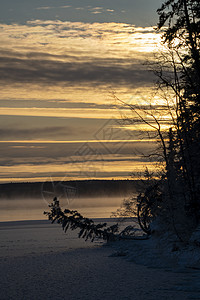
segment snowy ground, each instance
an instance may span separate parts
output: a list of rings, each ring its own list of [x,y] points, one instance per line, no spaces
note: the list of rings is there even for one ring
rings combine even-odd
[[[196,269],[177,266],[173,266],[173,260],[168,265],[168,258],[161,266],[162,259],[159,257],[158,248],[157,251],[151,247],[148,250],[149,241],[138,241],[118,242],[113,244],[105,245],[100,242],[91,243],[77,238],[77,233],[73,232],[63,233],[59,225],[52,225],[45,221],[25,221],[23,222],[10,222],[0,223],[0,283],[1,287],[0,299],[43,299],[53,299],[88,300],[93,299],[98,300],[117,299],[144,300],[171,299],[176,300],[183,299],[200,299],[200,270]]]

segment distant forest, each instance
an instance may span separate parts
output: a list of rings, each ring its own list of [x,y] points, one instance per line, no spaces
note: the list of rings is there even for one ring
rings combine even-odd
[[[0,199],[26,198],[37,198],[42,197],[43,192],[52,194],[52,197],[57,196],[63,191],[60,190],[66,190],[71,188],[76,190],[76,197],[93,197],[112,196],[127,197],[137,192],[137,189],[141,182],[138,180],[81,180],[79,181],[52,182],[48,182],[42,183],[43,182],[27,183],[12,183],[0,184]]]

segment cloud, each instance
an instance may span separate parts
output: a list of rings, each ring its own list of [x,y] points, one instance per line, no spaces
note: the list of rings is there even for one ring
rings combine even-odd
[[[56,7],[52,6],[53,7],[48,6],[42,7],[38,7],[35,9],[40,10],[47,10],[56,9],[63,8],[61,9],[65,8],[63,9],[68,8],[72,7],[69,5],[68,5],[63,5],[65,6],[60,6]]]
[[[27,145],[17,145],[15,146],[11,146],[11,148],[18,149],[43,149],[46,147],[44,146]]]
[[[2,46],[0,52],[0,80],[5,83],[28,83],[64,85],[67,82],[72,83],[97,84],[116,84],[131,85],[147,84],[152,80],[143,64],[146,58],[146,51],[150,52],[159,40],[159,36],[151,27],[143,28],[133,26],[129,24],[113,23],[96,23],[92,24],[77,22],[68,22],[45,20],[47,21],[35,20],[28,22],[28,25],[2,25],[0,33],[2,37]],[[103,8],[101,7],[95,7],[100,12]],[[16,45],[12,47],[9,45]]]
[[[36,142],[32,143],[21,143],[17,142],[7,143],[1,143],[0,151],[1,163],[1,169],[0,178],[10,180],[12,181],[17,178],[35,178],[35,180],[41,180],[51,176],[62,179],[62,178],[73,179],[89,178],[94,175],[94,171],[92,169],[88,169],[88,163],[91,167],[95,166],[96,178],[115,178],[119,176],[128,176],[132,171],[136,174],[142,170],[144,170],[146,165],[151,171],[154,166],[154,161],[149,163],[139,155],[139,151],[147,154],[152,151],[155,146],[153,143],[136,141],[125,144],[120,153],[116,154],[110,154],[98,143],[90,143],[90,147],[99,152],[101,156],[97,155],[90,156],[89,161],[84,155],[80,155],[78,151],[83,143],[56,143],[52,141],[51,143]],[[118,143],[109,143],[107,146],[114,150]]]
[[[69,109],[73,108],[80,109],[95,109],[104,110],[115,109],[116,105],[113,103],[100,104],[92,102],[84,103],[86,102],[74,102],[76,101],[71,102],[67,99],[42,99],[27,101],[27,99],[25,100],[18,99],[17,101],[15,100],[4,100],[0,99],[0,106],[1,108],[5,107],[14,108],[30,108],[30,109],[38,107],[39,108],[65,108]]]
[[[94,8],[90,8],[90,10],[95,10],[93,11],[102,10],[105,8],[101,7],[92,7]]]
[[[0,79],[2,82],[17,83],[15,82],[28,83],[49,84],[64,84],[68,82],[76,83],[81,82],[87,83],[88,82],[96,84],[115,83],[141,85],[142,82],[146,84],[152,80],[147,71],[141,66],[142,62],[132,60],[125,62],[118,59],[117,60],[96,58],[93,62],[89,57],[87,62],[78,62],[75,60],[72,62],[48,59],[51,55],[43,53],[42,55],[32,53],[27,55],[27,58],[10,57],[0,56]]]
[[[21,100],[26,102],[16,102],[11,105],[4,103],[1,108],[0,114],[6,116],[15,116],[23,119],[27,116],[47,117],[59,118],[69,118],[89,120],[107,119],[114,115],[112,107],[102,107],[99,103],[113,103],[114,99],[108,95],[112,91],[117,91],[119,98],[125,100],[133,99],[134,103],[140,101],[142,97],[149,99],[148,93],[153,81],[153,77],[143,64],[146,58],[146,46],[153,45],[158,36],[151,27],[141,28],[129,24],[113,23],[97,23],[91,24],[79,22],[67,22],[47,20],[47,21],[36,20],[28,22],[28,25],[1,25],[0,34],[2,43],[0,50],[0,81],[2,85],[1,99]],[[74,107],[59,104],[60,100],[66,102],[73,103]],[[47,104],[47,100],[54,101],[53,105]],[[32,100],[40,100],[40,104],[35,102],[31,104]],[[83,107],[84,102],[89,104]],[[91,105],[88,103],[96,103]]]
[[[92,14],[101,14],[103,12],[98,10],[96,11],[91,11]]]
[[[0,177],[33,177],[46,176],[50,173],[59,177],[69,172],[69,176],[76,176],[82,163],[88,164],[81,155],[75,154],[80,145],[80,141],[94,140],[94,134],[108,119],[112,118],[114,110],[120,116],[120,110],[114,109],[114,99],[108,95],[110,91],[117,91],[117,96],[124,101],[132,99],[134,103],[149,95],[153,79],[143,64],[148,54],[148,58],[152,59],[151,52],[156,46],[160,36],[150,27],[143,28],[124,23],[101,23],[65,22],[58,20],[32,20],[23,25],[15,24],[0,24],[0,36],[1,40],[0,53],[1,110],[0,131],[0,139],[11,143],[1,143],[0,152],[4,169],[0,172]],[[136,147],[144,152],[151,148],[150,144],[129,143],[122,150],[122,155],[126,154],[125,158],[118,156],[106,155],[105,145],[99,140],[97,148],[104,155],[105,163],[105,171],[101,171],[101,176],[114,176],[127,174],[137,165],[141,168],[142,161],[132,153]],[[101,12],[112,13],[111,9],[106,9],[102,7],[89,7],[90,12]],[[127,126],[126,130],[137,136],[140,124],[133,129]],[[117,144],[113,142],[107,145],[114,152]],[[101,169],[102,165],[97,157],[92,159]],[[70,156],[73,156],[76,162],[74,166],[70,166]],[[69,141],[68,143],[53,142],[60,140]],[[19,143],[25,139],[26,143]],[[28,143],[31,139],[33,143]]]
[[[45,6],[47,7],[38,7],[35,9],[40,10],[47,10],[55,8],[53,7]]]
[[[59,8],[70,8],[72,6],[68,5],[63,5],[65,6],[59,6]]]
[[[114,9],[107,9],[103,7],[92,7],[94,8],[89,8],[90,13],[95,14],[100,14],[108,12],[109,13],[113,13],[114,11]]]
[[[76,164],[85,163],[89,161],[92,162],[102,162],[107,163],[116,162],[144,162],[148,161],[148,158],[141,155],[141,152],[147,154],[151,152],[155,147],[155,143],[143,142],[138,141],[126,143],[124,145],[121,149],[120,153],[115,153],[114,149],[118,147],[118,143],[107,143],[106,146],[108,150],[110,147],[110,154],[99,142],[89,143],[91,142],[84,143],[84,141],[80,142],[66,143],[58,142],[60,143],[51,142],[45,143],[41,141],[32,143],[27,141],[27,143],[23,142],[1,143],[1,147],[0,151],[1,157],[1,165],[5,166],[19,164],[33,164],[37,165],[41,164],[41,158],[43,158],[43,164],[52,163],[56,162],[56,163],[61,165],[63,164],[70,165],[72,162]],[[80,154],[80,150],[85,143],[92,149],[94,153],[89,155]]]
[[[24,129],[16,128],[18,129],[12,128],[1,128],[0,131],[0,139],[3,140],[22,139],[29,139],[29,140],[37,138],[42,139],[40,138],[46,139],[56,137],[62,135],[60,134],[64,135],[69,138],[71,136],[73,136],[78,133],[71,127],[67,127],[51,126],[53,127],[41,128]]]
[[[140,165],[140,166],[146,164],[144,163],[149,163],[149,159],[142,159],[141,156],[135,157],[134,156],[125,158],[123,156],[116,158],[112,155],[112,159],[111,157],[106,159],[103,156],[102,159],[98,158],[99,157],[95,158],[95,156],[89,160],[84,160],[83,158],[70,160],[70,156],[69,158],[59,157],[56,159],[54,158],[50,159],[40,156],[39,157],[34,159],[34,158],[30,159],[30,157],[24,158],[18,158],[5,160],[0,164],[3,166],[20,166],[18,165],[25,166],[36,166],[40,167],[45,165],[46,166],[50,169],[52,165],[63,166],[66,170],[68,167],[68,165],[72,165],[73,162],[73,169],[75,169],[77,165],[81,172],[81,167],[86,173],[86,166],[87,166],[89,162],[94,168],[94,164],[97,165],[97,170],[102,164],[102,168],[103,170],[103,165],[107,164],[107,169],[109,166],[109,164],[114,164],[122,167],[124,165],[123,164],[127,166],[131,164],[132,163]],[[43,148],[34,148],[23,146],[19,147],[18,148],[22,151],[26,152],[33,149],[37,149],[41,150]],[[154,156],[154,158],[155,159],[150,162],[157,162],[157,160]],[[15,146],[15,150],[16,152],[16,148]],[[120,169],[119,167],[118,170]]]

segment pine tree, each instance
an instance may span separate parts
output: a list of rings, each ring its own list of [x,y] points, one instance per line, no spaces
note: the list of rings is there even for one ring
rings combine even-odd
[[[185,238],[187,238],[198,224],[200,220],[200,180],[199,176],[200,172],[200,2],[193,0],[169,0],[164,2],[160,9],[158,9],[159,18],[158,29],[164,29],[163,39],[167,45],[171,55],[171,65],[173,69],[173,80],[169,81],[164,76],[161,69],[159,77],[163,85],[172,90],[176,99],[176,109],[175,107],[176,116],[173,128],[169,129],[167,156],[168,164],[166,167],[166,176],[168,184],[168,201],[172,203],[173,219],[177,219],[175,225],[179,232],[185,232]]]

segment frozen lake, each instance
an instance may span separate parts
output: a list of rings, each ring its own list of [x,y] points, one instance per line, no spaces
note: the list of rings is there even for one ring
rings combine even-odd
[[[101,300],[114,300],[118,299],[137,300],[141,300],[146,299],[151,300],[160,299],[164,300],[173,299],[175,300],[198,299],[199,294],[196,289],[199,283],[199,274],[192,270],[184,272],[162,268],[150,268],[147,266],[136,263],[125,257],[121,257],[112,254],[127,248],[125,244],[112,243],[108,245],[104,245],[100,242],[91,243],[77,238],[77,232],[69,232],[65,234],[58,224],[51,224],[47,221],[0,222],[0,265],[1,287],[1,300],[20,299],[38,300],[39,299],[50,299],[61,300],[59,299],[84,300],[92,299]],[[129,251],[135,251],[140,255],[141,241],[135,241],[135,245],[129,245]],[[106,220],[111,223],[114,220]]]

